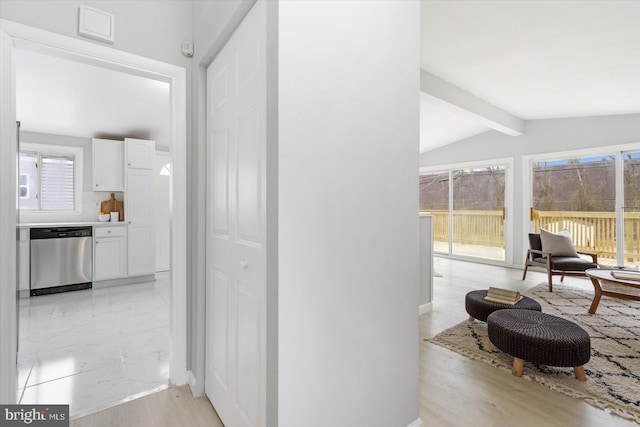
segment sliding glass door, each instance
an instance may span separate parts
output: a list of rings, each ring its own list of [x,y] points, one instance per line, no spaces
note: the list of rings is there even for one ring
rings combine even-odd
[[[615,208],[616,187],[615,182],[616,158],[615,154],[599,156],[578,157],[532,162],[532,208],[530,214],[533,232],[537,232],[542,228],[550,231],[557,232],[564,229],[568,230],[578,251],[597,252],[601,263],[615,264],[617,240],[616,236],[617,224]]]
[[[420,212],[434,215],[434,250],[439,253],[467,258],[477,258],[498,261],[506,261],[505,205],[507,165],[495,164],[494,165],[453,168],[443,170],[424,172],[420,173]]]
[[[455,255],[504,261],[505,257],[504,203],[505,199],[505,166],[490,166],[481,168],[456,169],[451,171],[452,183],[452,244],[451,253]]]
[[[434,216],[433,228],[434,240],[434,252],[449,254],[450,250],[450,245],[449,196],[449,170],[444,171],[438,171],[421,173],[419,179],[420,203],[420,212],[429,214]]]
[[[564,229],[568,230],[578,251],[594,252],[598,254],[598,263],[606,265],[616,265],[637,266],[640,262],[640,151],[622,152],[618,151],[599,155],[579,156],[568,156],[545,161],[534,160],[530,162],[531,182],[531,205],[530,212],[531,230],[537,232],[542,228],[556,232]]]

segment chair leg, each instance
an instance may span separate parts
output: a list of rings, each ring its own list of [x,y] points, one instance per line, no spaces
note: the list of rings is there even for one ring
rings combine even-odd
[[[565,275],[563,273],[561,276],[561,281],[560,279],[561,283],[562,283],[564,279]]]
[[[553,291],[552,286],[552,273],[550,269],[548,271],[548,278],[549,288],[549,292],[551,292]]]
[[[529,264],[527,263],[525,263],[525,266],[522,278],[522,280],[525,280]]]

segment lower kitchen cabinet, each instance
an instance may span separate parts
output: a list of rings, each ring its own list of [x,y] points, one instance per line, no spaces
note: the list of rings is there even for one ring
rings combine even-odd
[[[110,279],[121,278],[127,276],[126,261],[126,239],[124,226],[109,226],[105,227],[94,227],[94,247],[93,280],[96,281]]]
[[[155,248],[154,243],[155,231],[152,224],[148,222],[138,221],[131,221],[128,226],[128,276],[135,276],[155,274]]]

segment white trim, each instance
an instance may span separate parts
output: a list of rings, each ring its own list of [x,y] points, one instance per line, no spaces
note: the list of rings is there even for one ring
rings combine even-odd
[[[172,208],[171,217],[171,239],[172,251],[170,331],[171,339],[170,383],[176,385],[186,384],[187,378],[187,294],[186,205],[187,183],[186,138],[187,134],[186,107],[186,70],[181,67],[89,42],[0,19],[0,33],[2,40],[0,55],[2,69],[0,117],[1,138],[0,143],[0,162],[7,162],[0,170],[0,195],[4,201],[9,193],[15,201],[15,166],[16,146],[10,143],[15,137],[15,87],[13,63],[14,47],[21,46],[52,51],[57,54],[106,68],[168,82],[171,87],[172,152],[173,166],[171,181]],[[15,274],[15,236],[15,224],[15,203],[3,203],[0,212],[0,268],[1,297],[0,324],[0,402],[15,402],[15,297],[16,293]]]
[[[484,160],[474,161],[453,163],[434,166],[423,166],[419,168],[419,173],[438,171],[442,171],[450,169],[465,168],[470,168],[481,167],[489,165],[494,165],[503,163],[507,163],[513,168],[513,157],[509,157],[507,158],[490,159]]]
[[[422,420],[420,419],[422,418],[418,418],[408,425],[407,427],[421,427],[424,425]]]
[[[16,306],[16,218],[17,214],[16,205],[16,159],[17,145],[16,136],[17,132],[15,106],[15,79],[13,67],[14,57],[11,39],[4,28],[4,21],[0,20],[0,208],[0,403],[11,404],[16,403],[16,374],[17,338],[16,333],[17,327]]]
[[[204,386],[204,382],[198,381],[194,374],[192,370],[188,370],[187,375],[188,383],[190,387],[192,395],[195,397],[201,397],[205,395]]]
[[[420,315],[424,314],[433,310],[433,302],[429,302],[419,306],[419,315]]]

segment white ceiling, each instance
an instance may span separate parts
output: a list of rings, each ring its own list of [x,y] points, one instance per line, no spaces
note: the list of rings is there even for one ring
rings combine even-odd
[[[426,96],[421,96],[420,123],[421,151],[426,151],[424,148],[433,149],[467,138],[489,130],[489,128],[457,113],[432,104]]]
[[[23,49],[17,49],[16,60],[16,92],[17,118],[21,123],[21,129],[27,131],[82,137],[97,137],[117,139],[128,137],[154,140],[161,147],[170,147],[170,88],[168,83],[98,67]]]
[[[523,120],[568,117],[640,113],[640,1],[452,1],[422,0],[421,68]],[[457,128],[444,119],[431,126],[433,135],[424,135],[421,151],[431,149],[444,141],[452,139],[445,128]]]

